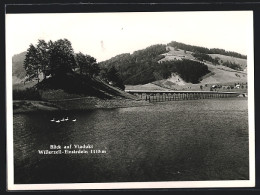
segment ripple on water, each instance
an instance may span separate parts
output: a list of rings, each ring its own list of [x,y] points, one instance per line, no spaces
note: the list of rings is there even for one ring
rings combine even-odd
[[[248,138],[247,99],[227,99],[183,101],[156,103],[152,106],[135,107],[114,109],[104,109],[80,112],[65,112],[18,114],[14,115],[14,137],[15,183],[47,183],[82,182],[165,181],[220,180],[248,179]],[[37,155],[37,149],[47,149],[51,143],[64,145],[73,144],[88,144],[108,150],[106,155]],[[60,119],[67,116],[71,119],[76,118],[76,122],[69,121],[60,123],[50,122],[53,117]]]

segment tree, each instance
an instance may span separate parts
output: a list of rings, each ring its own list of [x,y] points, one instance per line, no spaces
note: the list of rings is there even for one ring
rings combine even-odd
[[[108,77],[108,81],[112,82],[112,85],[116,86],[123,90],[125,89],[125,87],[121,78],[120,77],[118,70],[113,66],[108,70],[107,77]]]
[[[40,67],[38,57],[37,49],[31,44],[30,44],[29,48],[28,48],[24,62],[24,66],[26,73],[26,78],[25,82],[28,81],[30,81],[34,79],[37,79],[39,83],[39,79]]]
[[[43,40],[38,40],[37,49],[37,56],[40,68],[40,70],[43,74],[45,80],[48,73],[49,73],[48,68],[49,70],[49,45]]]
[[[102,80],[108,83],[109,82],[108,79],[108,68],[104,67],[105,68],[101,68],[99,75]]]
[[[76,68],[76,62],[74,56],[74,52],[72,47],[71,42],[66,39],[60,39],[56,41],[51,45],[49,56],[50,54],[50,73],[54,76],[61,76],[66,74],[67,73],[71,72],[73,71],[71,70]]]
[[[84,74],[92,78],[93,77],[99,74],[100,70],[100,69],[97,63],[95,58],[89,55],[85,55],[80,52],[81,53],[76,54],[75,60],[76,58],[77,67],[79,68],[81,76],[83,74]]]
[[[80,52],[76,54],[75,58],[77,65],[77,66],[79,69],[81,76],[83,73],[84,66],[88,63],[87,62],[85,55]]]
[[[56,76],[63,75],[67,73],[72,71],[72,69],[76,67],[76,62],[75,62],[73,49],[70,42],[66,39],[61,39],[54,42],[50,41],[47,43],[43,40],[38,40],[36,47],[31,44],[27,51],[26,58],[24,62],[24,67],[26,71],[27,77],[26,81],[29,81],[35,78],[39,81],[39,76],[41,72],[45,78],[49,75]]]
[[[86,55],[87,65],[86,70],[86,74],[87,74],[91,77],[98,75],[98,74],[100,71],[100,69],[97,63],[95,58],[89,55]]]

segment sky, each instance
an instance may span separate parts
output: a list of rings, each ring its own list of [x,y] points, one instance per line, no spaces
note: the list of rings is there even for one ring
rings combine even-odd
[[[166,44],[172,41],[182,42],[182,43],[212,48],[221,48],[230,51],[235,51],[247,55],[248,47],[248,43],[253,36],[249,33],[253,23],[253,11],[207,11],[203,12],[134,12],[122,13],[93,13],[39,14],[6,14],[6,48],[10,51],[12,55],[26,51],[31,43],[36,46],[38,39],[50,40],[54,41],[65,38],[71,41],[74,52],[81,52],[92,56],[96,58],[98,62],[105,60],[122,53],[131,53],[134,51],[142,49],[155,44]]]

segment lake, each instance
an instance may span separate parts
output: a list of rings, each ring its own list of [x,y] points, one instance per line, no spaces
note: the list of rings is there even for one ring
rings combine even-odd
[[[222,99],[212,99],[177,101],[155,103],[151,106],[110,109],[100,109],[76,112],[69,111],[65,112],[49,112],[18,114],[14,115],[14,184],[65,183],[114,182],[167,181],[243,180],[249,180],[249,153],[248,130],[248,101],[244,98],[224,98]],[[77,145],[90,148],[80,149],[89,153],[65,153],[64,147]],[[57,151],[59,149],[50,149],[50,145],[61,146],[61,154],[40,154],[39,150]],[[58,119],[69,117],[69,121],[57,123],[49,121],[53,118]],[[77,148],[72,150],[68,147],[68,151],[78,150]],[[71,119],[76,119],[75,123]]]

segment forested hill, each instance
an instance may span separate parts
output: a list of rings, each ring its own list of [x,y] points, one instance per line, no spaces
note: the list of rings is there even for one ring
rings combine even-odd
[[[118,69],[120,75],[124,82],[124,84],[142,84],[156,80],[154,74],[153,75],[154,69],[158,63],[156,62],[165,57],[162,54],[166,53],[166,45],[160,44],[156,45],[154,45],[146,48],[146,49],[136,51],[132,54],[127,53],[118,55],[106,61],[104,61],[98,64],[103,68],[109,68],[113,66]]]
[[[163,44],[153,45],[144,49],[133,52],[133,54],[127,53],[121,54],[99,63],[102,68],[109,68],[114,67],[118,70],[122,80],[125,85],[133,85],[144,84],[163,79],[168,79],[174,73],[178,75],[186,82],[195,84],[200,82],[201,78],[210,72],[207,65],[203,64],[206,62],[215,66],[222,65],[237,71],[243,71],[246,65],[237,63],[223,59],[221,56],[228,56],[246,61],[246,56],[235,52],[226,51],[223,49],[209,49],[207,48],[189,45],[188,45],[174,41],[168,44]],[[217,54],[219,56],[210,56]]]

